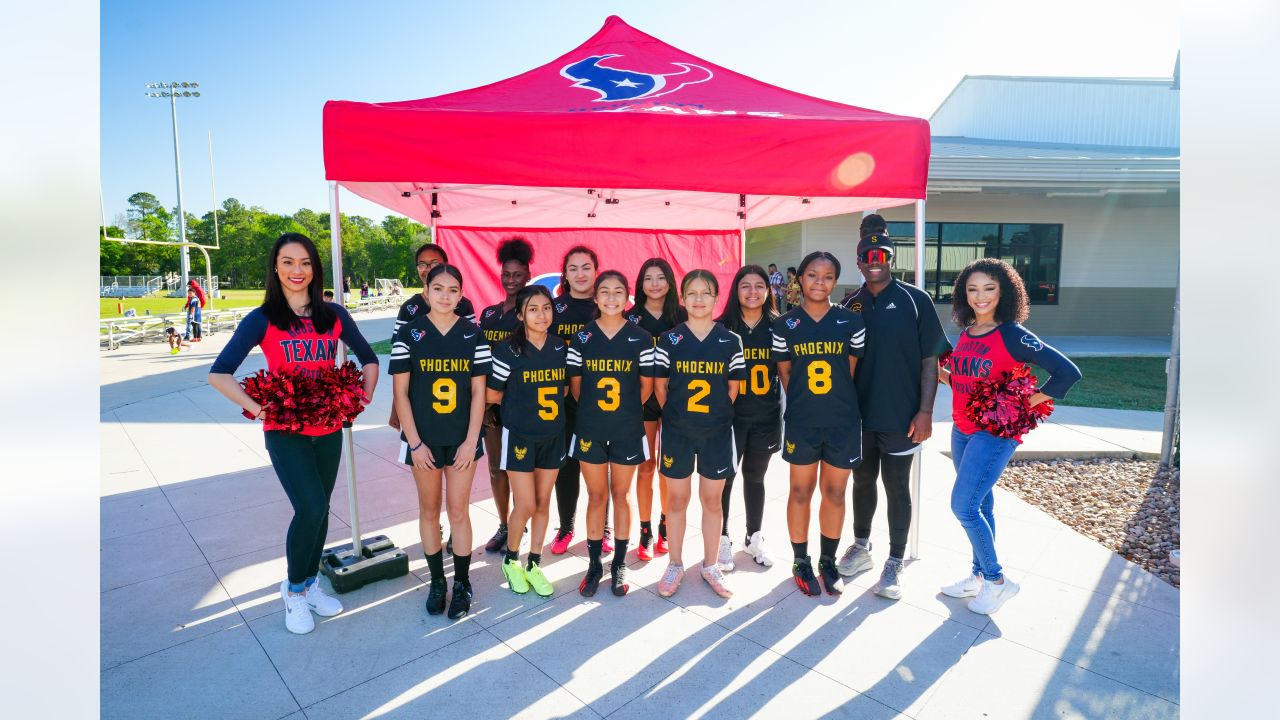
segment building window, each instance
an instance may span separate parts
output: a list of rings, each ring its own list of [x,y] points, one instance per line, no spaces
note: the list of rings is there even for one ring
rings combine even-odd
[[[1057,304],[1062,232],[1062,224],[992,223],[944,223],[925,223],[925,288],[937,303],[951,303],[955,277],[971,260],[986,257],[1003,259],[1016,269],[1022,277],[1032,304]],[[895,246],[894,271],[905,282],[915,284],[914,222],[890,222],[887,227]]]

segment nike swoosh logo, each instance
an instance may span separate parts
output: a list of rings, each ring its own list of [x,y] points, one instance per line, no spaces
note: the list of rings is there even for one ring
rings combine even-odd
[[[732,342],[733,340],[729,338],[722,338],[718,340],[722,343],[727,342]]]
[[[627,338],[628,342],[635,342],[640,340],[640,338]]]
[[[722,468],[716,471],[717,473],[718,474],[723,472],[727,470],[729,468],[727,467],[723,468]]]
[[[837,326],[838,325],[846,324],[850,321],[846,320],[842,321],[838,320],[836,322]]]
[[[768,447],[769,450],[773,450],[778,448],[778,444],[773,444],[769,446]]]
[[[469,335],[464,335],[464,339],[470,339],[474,337],[475,337],[476,333],[473,333]]]
[[[637,455],[633,455],[626,458],[627,461],[634,459],[639,456]]]

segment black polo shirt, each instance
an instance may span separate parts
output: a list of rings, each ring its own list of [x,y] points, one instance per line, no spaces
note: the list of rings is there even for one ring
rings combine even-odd
[[[865,284],[846,300],[843,306],[862,316],[867,332],[865,352],[856,369],[855,381],[864,430],[884,432],[905,433],[920,407],[921,393],[921,363],[923,358],[939,354],[951,347],[943,331],[931,298],[926,292],[894,278],[878,295],[873,295]]]

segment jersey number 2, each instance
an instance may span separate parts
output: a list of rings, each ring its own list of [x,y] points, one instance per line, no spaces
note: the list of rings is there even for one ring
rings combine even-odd
[[[693,393],[688,399],[687,408],[689,412],[706,413],[710,412],[709,406],[701,403],[711,392],[711,387],[708,381],[699,379],[689,381],[688,389]]]
[[[555,401],[555,395],[558,391],[562,392],[562,388],[555,386],[538,387],[537,396],[539,407],[538,414],[540,418],[546,421],[553,421],[558,417],[559,408]]]
[[[457,405],[457,386],[453,378],[439,378],[432,384],[432,392],[436,399],[432,406],[435,411],[440,414],[448,414],[453,412]]]
[[[826,360],[818,360],[808,364],[807,371],[808,387],[811,393],[815,395],[821,395],[829,393],[832,387],[831,365]]]
[[[605,392],[605,398],[597,400],[598,407],[604,411],[616,411],[620,406],[620,384],[617,378],[610,377],[602,377],[597,384],[597,388]]]

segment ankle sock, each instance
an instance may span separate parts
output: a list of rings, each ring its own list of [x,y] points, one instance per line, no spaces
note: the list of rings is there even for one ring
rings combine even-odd
[[[800,560],[808,558],[807,541],[801,542],[792,542],[793,553],[795,560]]]
[[[833,559],[838,548],[839,538],[830,538],[824,535],[820,535],[820,556],[829,559]]]
[[[542,557],[540,553],[530,553],[528,556],[528,561],[526,569],[531,569],[535,565],[540,565],[541,559]]]
[[[441,583],[445,582],[443,566],[443,551],[439,550],[432,554],[424,554],[430,570],[431,580],[433,584],[437,582]]]
[[[507,549],[506,553],[505,561],[518,561],[519,554],[518,551],[508,550]]]
[[[469,567],[471,559],[471,555],[459,555],[455,553],[453,556],[455,575],[455,581],[469,586]]]
[[[869,549],[870,544],[869,541],[869,537],[865,537],[861,538],[855,537],[855,543],[861,547]]]

